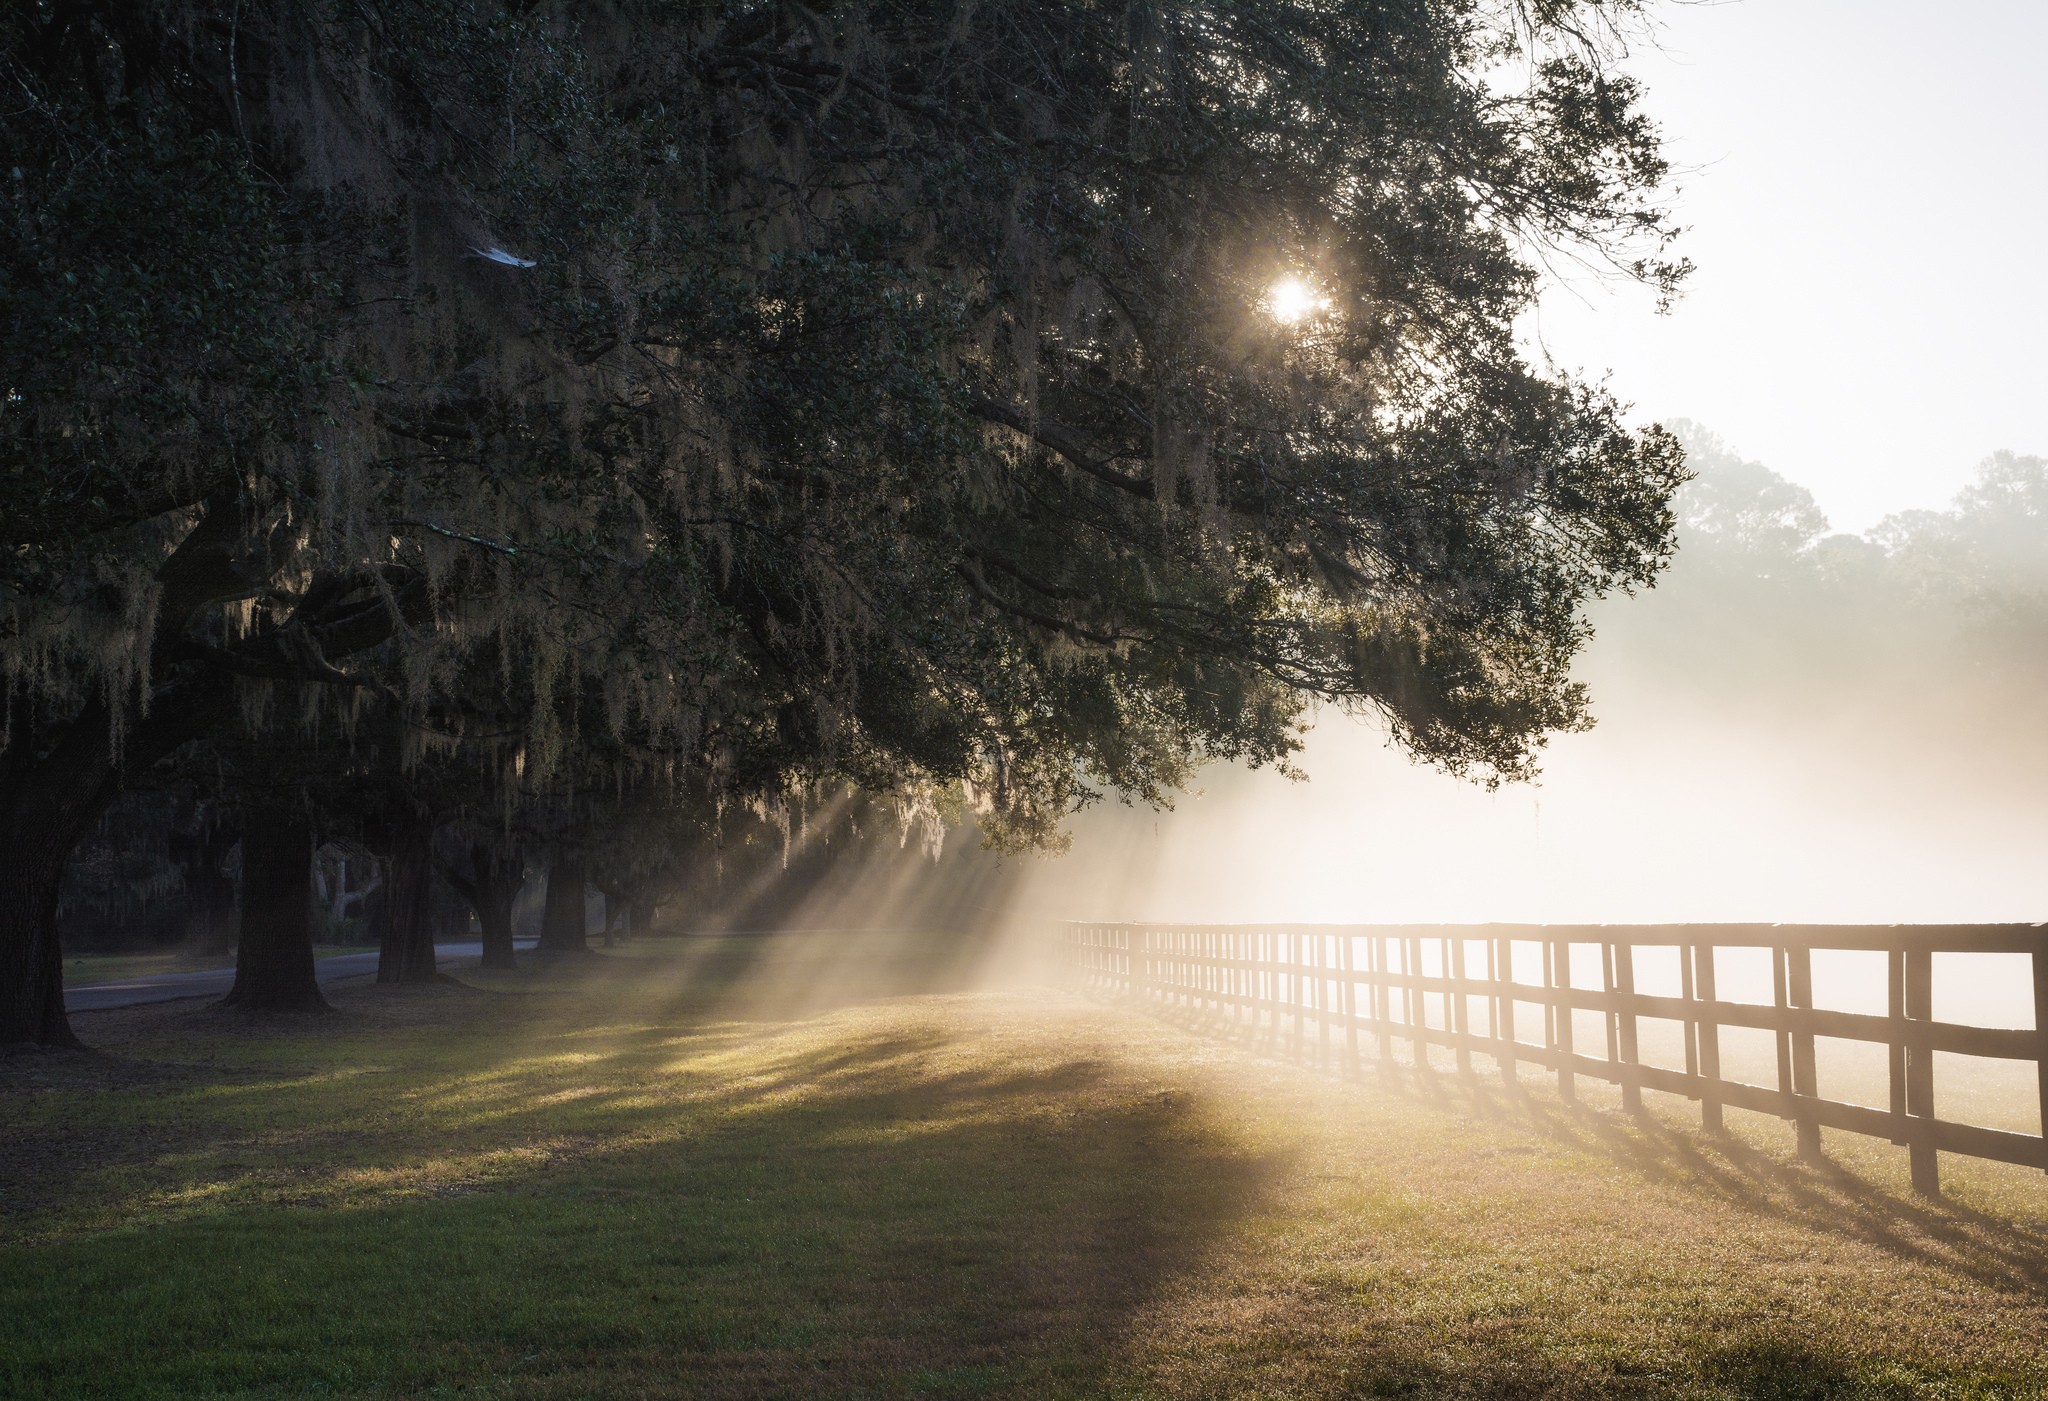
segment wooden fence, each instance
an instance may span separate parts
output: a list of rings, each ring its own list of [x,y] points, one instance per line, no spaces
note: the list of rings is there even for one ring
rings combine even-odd
[[[1795,1123],[1802,1154],[1818,1155],[1822,1126],[1891,1140],[1910,1149],[1913,1186],[1930,1195],[1938,1193],[1938,1152],[1946,1151],[2048,1170],[2048,1139],[1940,1118],[1933,1103],[1937,1052],[2031,1062],[2044,1125],[2048,1125],[2048,926],[1541,926],[1226,926],[1074,923],[1063,926],[1061,952],[1069,969],[1091,986],[1245,1019],[1356,1061],[1363,1036],[1386,1058],[1404,1041],[1416,1062],[1427,1063],[1430,1046],[1445,1048],[1467,1074],[1475,1054],[1491,1056],[1511,1083],[1524,1063],[1556,1072],[1559,1095],[1570,1101],[1580,1076],[1617,1084],[1626,1108],[1639,1111],[1645,1088],[1697,1099],[1706,1129],[1719,1132],[1724,1105],[1775,1115]],[[2033,1028],[2009,1030],[1934,1019],[1934,956],[1980,952],[2030,956]],[[1877,1044],[1888,1049],[1889,1106],[1883,1108],[1826,1097],[1817,1083],[1816,1037]],[[1884,956],[1887,1013],[1879,1016],[1815,1006],[1813,953],[1836,950]],[[1776,1038],[1776,1085],[1726,1078],[1722,1068],[1722,1028],[1756,1028]],[[1718,950],[1767,952],[1773,996],[1770,1003],[1724,1000],[1716,991]],[[1684,1069],[1644,1062],[1638,1047],[1644,1018],[1678,1026]],[[1653,995],[1637,990],[1638,953],[1676,950],[1677,995]],[[1575,1046],[1574,1011],[1598,1014],[1604,1029],[1604,1057]]]

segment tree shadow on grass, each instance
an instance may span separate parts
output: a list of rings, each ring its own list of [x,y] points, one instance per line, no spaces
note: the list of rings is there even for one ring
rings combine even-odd
[[[1685,1186],[1749,1211],[1865,1242],[1901,1259],[1930,1264],[2001,1290],[2038,1294],[2048,1290],[2048,1231],[2041,1224],[1979,1210],[1951,1196],[1932,1200],[1873,1181],[1836,1159],[1809,1162],[1773,1154],[1726,1133],[1716,1135],[1670,1122],[1657,1113],[1633,1114],[1559,1099],[1548,1087],[1501,1079],[1484,1056],[1476,1073],[1462,1073],[1432,1064],[1378,1060],[1370,1037],[1361,1037],[1355,1062],[1344,1045],[1294,1037],[1284,1025],[1249,1026],[1201,1010],[1153,1008],[1165,1020],[1197,1034],[1231,1040],[1259,1053],[1348,1078],[1366,1079],[1388,1091],[1452,1112],[1520,1123],[1561,1144],[1620,1162],[1646,1180]]]
[[[745,1054],[739,1069],[715,1064],[743,1048],[743,1029],[696,1028],[651,1025],[571,1058],[521,1046],[459,1086],[357,1075],[316,1083],[229,1086],[250,1105],[240,1124],[273,1126],[225,1148],[241,1156],[290,1151],[246,1190],[229,1181],[209,1206],[0,1252],[0,1395],[429,1395],[461,1389],[502,1396],[1100,1395],[1130,1316],[1259,1203],[1278,1165],[1233,1147],[1188,1105],[1092,1060],[1067,1058],[1013,1068],[928,1026]],[[439,1143],[408,1140],[406,1116],[437,1126],[469,1109],[476,1117],[433,1138],[472,1135],[485,1171],[435,1170]],[[352,1194],[349,1182],[380,1166],[413,1173]]]
[[[575,990],[608,984],[630,988],[639,1002],[662,998],[665,1016],[715,1013],[755,1020],[789,1020],[884,998],[967,992],[980,988],[1001,942],[992,935],[928,930],[799,930],[750,934],[683,934],[658,936],[553,966],[529,959],[519,975],[490,984],[503,990]]]

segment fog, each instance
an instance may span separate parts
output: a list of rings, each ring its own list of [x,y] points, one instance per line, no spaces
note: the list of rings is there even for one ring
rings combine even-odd
[[[1407,762],[1367,719],[1321,714],[1300,762],[1308,781],[1218,767],[1170,812],[1134,811],[1110,801],[1076,819],[1072,855],[1035,864],[1014,899],[1042,916],[1209,921],[1922,922],[2037,920],[2048,910],[2048,733],[2039,704],[2048,671],[2048,475],[2040,459],[1993,457],[1950,510],[1889,517],[1867,535],[1833,534],[1805,490],[1692,425],[1682,425],[1699,478],[1682,495],[1679,557],[1654,591],[1602,602],[1579,674],[1592,691],[1596,728],[1552,741],[1540,783],[1489,791]]]

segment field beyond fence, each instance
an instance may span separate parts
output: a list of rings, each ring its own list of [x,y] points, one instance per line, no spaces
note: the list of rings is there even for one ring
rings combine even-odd
[[[1580,1076],[1617,1085],[1627,1109],[1639,1110],[1645,1088],[1697,1100],[1706,1130],[1719,1132],[1725,1106],[1773,1114],[1797,1125],[1801,1154],[1818,1157],[1823,1126],[1889,1140],[1909,1149],[1914,1187],[1929,1196],[1939,1191],[1938,1154],[1943,1151],[2048,1170],[2048,926],[1606,925],[1361,926],[1069,923],[1060,948],[1068,968],[1088,985],[1255,1022],[1324,1057],[1395,1056],[1402,1042],[1419,1065],[1440,1047],[1469,1075],[1475,1054],[1490,1056],[1511,1085],[1525,1063],[1556,1072],[1559,1095],[1570,1101]],[[2038,1111],[2031,1132],[1943,1116],[1936,1103],[1936,1063],[1949,1056],[2010,1064],[2029,1074],[2024,1095]],[[1770,1039],[1770,1055],[1726,1057],[1726,1039],[1761,1033]],[[1987,1025],[1960,1017],[2005,1014],[2031,1002],[2029,1026]],[[1824,1044],[1847,1050],[1824,1089],[1819,1050]],[[1875,1083],[1884,1089],[1882,1105],[1845,1097]],[[1937,1017],[1937,968],[1946,973],[1942,1017]],[[1815,983],[1816,961],[1829,961],[1836,976]],[[1882,1010],[1845,1010],[1858,997]],[[1872,1076],[1868,1054],[1884,1058]]]

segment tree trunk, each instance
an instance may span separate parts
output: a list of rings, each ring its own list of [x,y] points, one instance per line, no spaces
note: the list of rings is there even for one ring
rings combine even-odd
[[[267,804],[244,807],[242,905],[235,985],[218,1006],[261,1011],[305,1011],[329,1009],[317,983],[311,933],[313,832],[310,816],[301,805],[273,806]]]
[[[0,1045],[26,1043],[78,1047],[63,1008],[62,957],[55,922],[58,886],[65,860],[93,823],[119,793],[125,773],[141,771],[226,718],[235,699],[231,680],[223,675],[161,679],[144,713],[116,746],[116,727],[106,699],[89,700],[69,722],[41,732],[52,740],[44,750],[27,693],[8,689],[10,743],[0,750]],[[199,606],[215,598],[236,596],[221,584],[220,547],[240,525],[238,513],[210,505],[208,513],[163,563],[152,656],[161,656]],[[160,679],[172,670],[167,661],[150,669]]]
[[[114,723],[105,698],[88,702],[68,722],[48,728],[37,724],[26,692],[10,691],[9,745],[0,749],[0,1045],[20,1043],[78,1046],[63,1009],[61,952],[55,928],[56,894],[65,860],[89,827],[120,792],[127,774],[138,773],[224,722],[234,710],[235,679],[224,671],[185,666],[185,627],[201,610],[223,600],[248,596],[248,580],[234,565],[234,547],[245,522],[236,473],[228,473],[205,500],[206,512],[158,569],[161,586],[150,647],[152,695],[124,730]],[[376,645],[384,637],[355,634],[347,650]]]
[[[644,937],[652,932],[654,922],[656,903],[652,896],[644,894],[635,894],[628,904],[627,924],[629,937]]]
[[[432,843],[435,824],[432,814],[407,808],[385,823],[384,832],[388,870],[385,888],[384,922],[377,977],[379,983],[431,982],[437,977],[431,913]]]
[[[56,841],[13,842],[0,860],[0,1046],[26,1043],[73,1048],[82,1046],[71,1030],[63,1005],[62,958],[55,919],[66,848]]]
[[[516,966],[511,918],[513,905],[524,878],[523,857],[517,854],[503,855],[495,852],[489,844],[480,842],[472,845],[472,863],[475,879],[475,906],[481,930],[482,950],[481,967],[496,969],[510,969]]]
[[[115,761],[106,707],[97,701],[87,705],[46,752],[36,754],[30,734],[18,733],[9,749],[0,751],[0,1045],[35,1044],[79,1048],[63,1007],[62,958],[55,918],[65,860],[120,790],[122,771]],[[130,730],[123,758],[143,768],[223,717],[232,694],[224,685],[216,690],[166,687],[152,716]]]
[[[580,855],[559,855],[549,869],[539,950],[544,955],[581,954],[587,952],[584,861]]]

